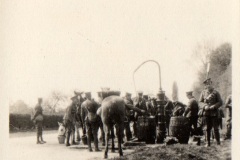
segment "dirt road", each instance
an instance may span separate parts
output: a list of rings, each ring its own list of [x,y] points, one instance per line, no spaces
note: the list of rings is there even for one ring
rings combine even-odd
[[[6,159],[13,160],[22,160],[26,159],[39,160],[68,160],[79,159],[84,160],[93,159],[97,160],[98,159],[103,159],[104,150],[103,146],[99,148],[103,150],[100,152],[91,152],[90,154],[86,148],[86,146],[82,145],[82,144],[70,147],[66,147],[65,145],[61,144],[58,143],[57,135],[56,131],[45,131],[44,134],[44,140],[48,142],[46,144],[38,145],[36,143],[36,139],[35,134],[34,132],[26,133],[15,133],[10,135],[9,142],[9,152],[7,155]],[[118,153],[116,149],[116,153],[111,153],[111,151],[109,151],[109,158],[118,157]],[[128,153],[134,151],[132,150],[124,150],[124,153]]]

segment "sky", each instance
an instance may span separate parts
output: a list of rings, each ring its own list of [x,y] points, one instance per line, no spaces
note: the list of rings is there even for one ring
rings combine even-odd
[[[110,1],[74,0],[70,1],[60,0],[46,0],[38,1],[28,0],[22,1],[12,0],[2,2],[1,7],[2,30],[3,36],[1,40],[2,50],[1,54],[8,69],[4,74],[6,75],[9,101],[13,102],[19,99],[23,100],[30,105],[34,105],[37,101],[37,97],[47,98],[52,91],[57,90],[69,95],[69,97],[74,89],[92,92],[94,97],[101,87],[109,87],[113,89],[135,93],[132,75],[134,70],[143,62],[149,59],[157,60],[161,66],[162,88],[171,100],[173,82],[176,81],[179,89],[179,101],[187,102],[185,92],[192,89],[192,85],[197,79],[197,70],[194,66],[195,60],[190,58],[197,44],[206,41],[213,41],[216,46],[224,42],[232,43],[232,32],[231,28],[232,20],[231,2],[224,0],[204,0],[200,1],[186,0],[178,1],[174,0],[138,1]],[[136,88],[146,93],[156,94],[159,88],[157,64],[147,63],[135,75]]]

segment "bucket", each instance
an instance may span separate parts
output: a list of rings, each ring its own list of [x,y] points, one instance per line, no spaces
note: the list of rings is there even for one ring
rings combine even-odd
[[[58,138],[59,144],[64,144],[65,140],[65,136],[61,135],[59,135]]]
[[[82,136],[82,141],[84,145],[87,145],[87,136],[85,135]]]
[[[189,139],[190,133],[189,120],[185,117],[171,117],[169,129],[170,131],[170,136],[175,137],[178,139],[179,143],[186,144],[187,144]]]

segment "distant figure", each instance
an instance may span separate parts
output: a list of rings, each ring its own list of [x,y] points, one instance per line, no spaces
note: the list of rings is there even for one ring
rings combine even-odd
[[[76,121],[75,118],[76,118],[75,114],[76,115],[77,106],[79,102],[78,98],[76,97],[78,96],[75,96],[71,98],[72,102],[66,109],[65,116],[64,114],[63,121],[63,125],[65,126],[66,130],[66,138],[67,138],[66,142],[66,146],[70,146],[69,139],[70,141],[70,136],[73,135],[71,136],[75,135],[72,133],[75,132],[75,127],[74,125]],[[74,138],[72,138],[72,143],[73,145],[77,143],[76,142],[75,143]]]
[[[126,93],[123,99],[125,104],[125,116],[126,114],[124,125],[125,130],[127,139],[127,141],[130,141],[131,137],[132,139],[132,134],[130,128],[130,115],[131,117],[130,113],[131,115],[130,111],[133,110],[140,113],[145,113],[145,111],[133,106],[133,101],[131,99],[131,93],[126,92]]]
[[[192,94],[194,92],[190,91],[185,93],[187,94],[186,95],[189,100],[189,102],[186,108],[184,115],[186,117],[189,119],[189,123],[191,132],[191,135],[196,135],[197,128],[198,118],[198,112],[199,110],[198,103]],[[192,128],[193,125],[193,130]]]
[[[87,134],[88,148],[91,153],[93,151],[91,146],[91,142],[92,136],[93,134],[95,149],[95,151],[100,151],[98,147],[98,135],[97,135],[99,127],[100,127],[100,118],[101,117],[97,116],[97,111],[99,107],[99,106],[96,102],[92,100],[91,96],[91,92],[85,92],[85,94],[86,100],[82,103],[81,108],[81,114],[83,121],[84,124],[85,122]]]
[[[218,113],[218,109],[222,104],[222,100],[220,95],[218,91],[217,91],[213,88],[211,78],[207,79],[202,83],[205,85],[205,89],[202,92],[200,96],[199,103],[200,106],[203,110],[203,114],[202,112],[203,118],[202,117],[203,123],[203,125],[206,137],[207,137],[207,142],[206,147],[209,147],[210,145],[211,131],[213,127],[214,131],[214,132],[216,140],[218,145],[220,145],[220,135],[219,130]]]
[[[227,98],[225,105],[225,108],[228,109],[228,117],[226,122],[228,123],[226,123],[227,127],[227,132],[226,132],[224,140],[229,139],[231,139],[231,135],[232,123],[232,97],[230,94]]]
[[[38,102],[36,106],[35,107],[35,112],[32,118],[32,119],[34,122],[36,126],[37,136],[37,142],[35,143],[39,144],[43,144],[47,142],[43,140],[42,132],[43,124],[43,110],[41,104],[42,106],[42,98],[38,98]]]
[[[146,102],[144,98],[143,97],[143,92],[139,91],[137,94],[139,95],[133,99],[134,108],[135,107],[136,107],[142,110],[147,111]],[[137,125],[138,117],[143,115],[143,114],[139,112],[135,112],[135,120],[133,125],[134,135],[136,137],[138,136],[137,129]]]

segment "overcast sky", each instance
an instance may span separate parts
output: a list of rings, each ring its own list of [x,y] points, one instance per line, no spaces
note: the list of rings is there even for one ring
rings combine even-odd
[[[196,70],[189,61],[192,53],[197,44],[206,41],[213,41],[216,46],[224,42],[231,42],[231,8],[229,0],[203,0],[199,1],[187,0],[178,1],[174,0],[139,1],[109,1],[75,0],[71,1],[61,0],[43,0],[39,1],[27,0],[23,1],[11,0],[2,4],[3,49],[3,53],[7,61],[8,70],[7,75],[10,102],[21,99],[28,104],[35,104],[37,97],[46,97],[54,90],[59,90],[69,95],[73,89],[96,92],[101,87],[108,87],[134,93],[132,74],[135,68],[145,60],[154,59],[160,63],[162,74],[162,88],[171,99],[173,80],[178,83],[180,100],[186,102],[185,91],[190,90],[194,81],[196,81]],[[137,90],[141,90],[147,93],[156,93],[159,88],[157,65],[149,63],[142,67],[136,74],[136,82]]]

